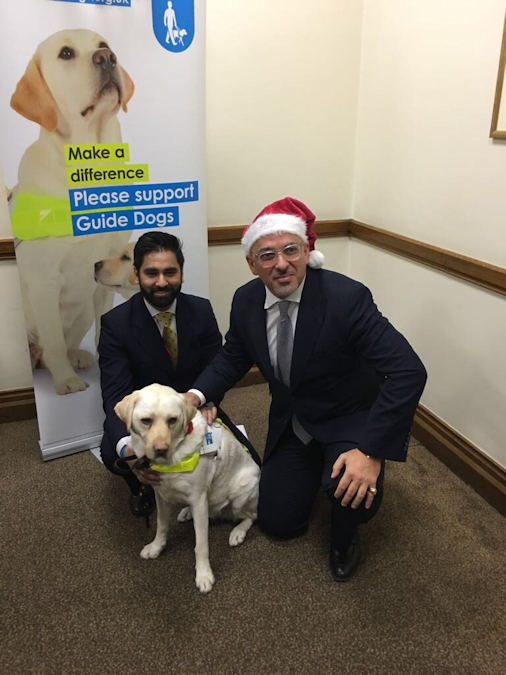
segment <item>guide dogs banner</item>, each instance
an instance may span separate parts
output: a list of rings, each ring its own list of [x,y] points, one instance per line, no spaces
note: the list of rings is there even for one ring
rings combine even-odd
[[[133,245],[143,231],[161,229],[182,239],[186,261],[184,291],[208,296],[207,236],[204,197],[205,136],[204,73],[205,0],[27,0],[3,3],[0,12],[0,133],[1,161],[23,297],[43,457],[47,459],[100,445],[103,418],[96,351],[101,315],[138,291],[132,264]]]

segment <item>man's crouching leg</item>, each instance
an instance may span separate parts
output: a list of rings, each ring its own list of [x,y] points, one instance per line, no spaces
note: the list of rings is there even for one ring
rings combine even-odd
[[[322,467],[322,456],[317,444],[313,442],[306,446],[296,437],[290,424],[284,432],[274,451],[269,456],[262,466],[259,489],[258,522],[262,530],[272,536],[285,539],[299,536],[306,531],[314,501],[320,487],[320,479]]]
[[[332,466],[340,453],[353,449],[354,445],[340,443],[332,445],[333,451],[329,452],[330,448],[326,448],[325,464],[322,479],[322,486],[331,501],[331,540],[329,560],[330,570],[335,581],[346,581],[350,579],[358,567],[362,557],[362,551],[359,533],[359,526],[371,520],[377,513],[381,504],[383,492],[384,462],[377,480],[377,491],[370,509],[365,509],[365,499],[356,510],[349,505],[343,506],[340,499],[336,499],[334,494],[343,472],[335,479],[329,479]]]

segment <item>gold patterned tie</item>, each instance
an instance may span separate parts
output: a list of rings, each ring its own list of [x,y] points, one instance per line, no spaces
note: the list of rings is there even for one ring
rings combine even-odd
[[[177,365],[178,349],[177,336],[171,325],[171,321],[173,314],[172,312],[159,312],[156,316],[163,325],[163,331],[162,336],[166,350],[170,357],[174,367],[178,366]]]

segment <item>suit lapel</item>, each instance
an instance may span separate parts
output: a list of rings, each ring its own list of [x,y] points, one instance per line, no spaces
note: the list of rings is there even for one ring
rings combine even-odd
[[[248,332],[253,348],[257,365],[268,380],[274,378],[275,374],[272,368],[268,347],[266,327],[266,315],[264,307],[265,301],[265,288],[261,281],[257,280],[252,293],[249,304],[245,309],[245,315],[248,328]]]
[[[306,278],[298,312],[292,357],[291,376],[291,387],[295,386],[305,369],[308,360],[317,342],[324,317],[325,309],[325,302],[321,291],[318,272],[308,268]]]
[[[185,363],[187,359],[192,359],[191,351],[193,343],[192,340],[187,339],[187,332],[191,327],[192,322],[190,309],[186,298],[184,294],[180,293],[177,300],[176,315],[176,320],[178,352],[178,364]]]

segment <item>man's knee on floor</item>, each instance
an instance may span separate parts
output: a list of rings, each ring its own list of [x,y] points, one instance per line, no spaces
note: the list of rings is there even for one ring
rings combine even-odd
[[[297,537],[303,534],[307,530],[308,522],[295,522],[289,513],[286,517],[281,514],[265,510],[259,505],[258,514],[258,525],[264,532],[270,536],[281,539],[289,539]]]

